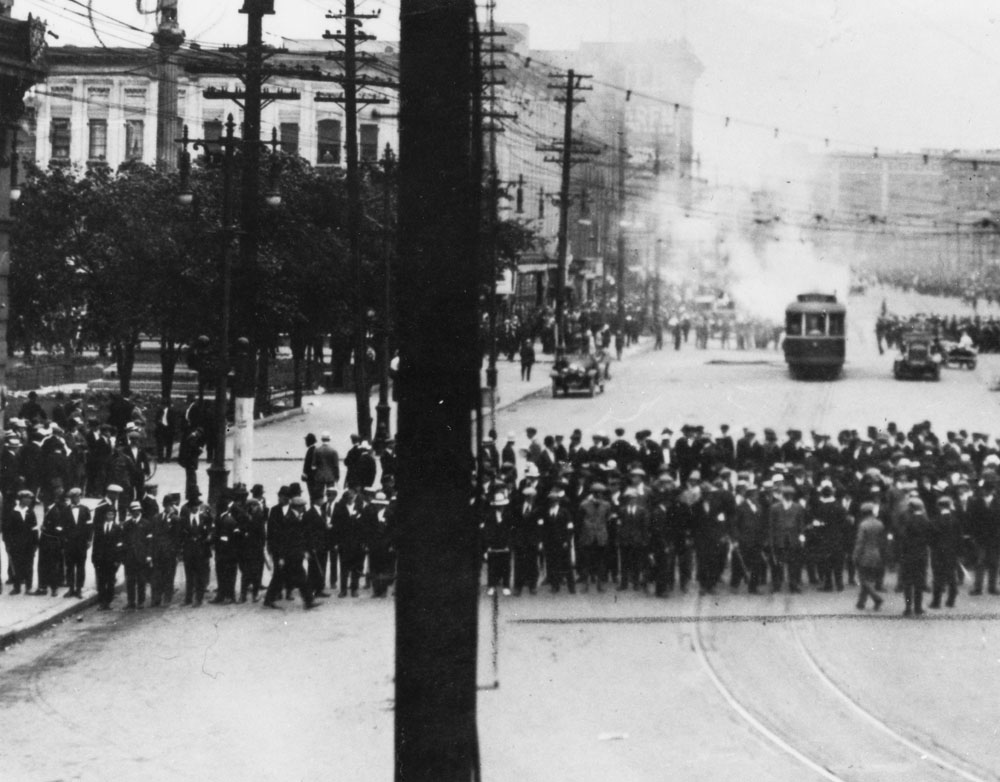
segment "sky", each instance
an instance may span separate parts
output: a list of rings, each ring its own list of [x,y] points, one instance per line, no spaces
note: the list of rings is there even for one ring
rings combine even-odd
[[[706,68],[695,92],[695,146],[704,163],[703,174],[720,182],[766,169],[776,150],[792,144],[815,151],[830,149],[895,151],[1000,148],[1000,83],[999,8],[987,0],[752,0],[497,0],[496,19],[529,24],[533,48],[573,49],[582,41],[672,40],[685,37]],[[239,41],[245,37],[245,17],[238,13],[243,0],[179,0],[179,19],[188,36],[207,45]],[[153,16],[139,14],[136,0],[92,0],[94,26],[106,45],[143,45],[156,24]],[[87,0],[15,0],[14,15],[24,18],[29,12],[47,20],[62,44],[96,45],[97,41],[87,19]],[[312,40],[338,23],[323,17],[338,4],[319,0],[276,0],[277,14],[264,20],[269,35]],[[360,13],[381,12],[381,19],[366,24],[366,29],[387,40],[398,40],[399,0],[358,0]],[[156,0],[137,0],[144,9],[154,7]]]

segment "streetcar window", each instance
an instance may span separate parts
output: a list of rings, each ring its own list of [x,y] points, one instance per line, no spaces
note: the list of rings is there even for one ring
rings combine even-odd
[[[786,334],[789,336],[801,336],[802,332],[802,315],[799,313],[787,313],[786,318]]]
[[[834,313],[829,316],[829,336],[843,337],[845,334],[845,315],[842,313]]]
[[[826,316],[822,313],[811,313],[806,315],[806,323],[805,327],[807,336],[818,336],[825,335],[826,331]]]

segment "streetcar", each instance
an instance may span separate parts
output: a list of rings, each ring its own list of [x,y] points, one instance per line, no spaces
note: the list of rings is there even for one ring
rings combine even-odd
[[[835,294],[815,292],[801,293],[786,309],[784,351],[786,362],[793,377],[802,378],[813,377],[834,378],[840,375],[845,361],[846,335],[846,307],[838,302]]]

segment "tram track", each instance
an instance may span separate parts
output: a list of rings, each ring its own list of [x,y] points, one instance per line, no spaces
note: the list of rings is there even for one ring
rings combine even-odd
[[[967,782],[994,782],[1000,778],[992,774],[963,758],[955,756],[950,760],[942,754],[948,750],[931,748],[910,738],[894,728],[886,721],[875,715],[860,704],[857,699],[835,681],[815,654],[806,646],[798,629],[792,624],[789,631],[795,640],[796,646],[806,661],[809,667],[831,693],[868,724],[915,755],[921,761],[929,761],[940,768]],[[968,771],[975,768],[976,773]]]
[[[701,596],[696,600],[693,620],[694,628],[694,644],[695,650],[706,673],[713,686],[730,708],[748,725],[765,740],[784,754],[789,756],[820,777],[831,782],[846,782],[843,777],[838,776],[820,762],[808,756],[754,715],[752,711],[741,702],[731,688],[729,688],[710,659],[702,630],[701,613]]]
[[[817,778],[849,782],[853,780],[882,779],[959,780],[966,782],[995,782],[999,777],[931,741],[905,734],[902,728],[870,712],[832,678],[821,662],[806,646],[795,622],[782,622],[783,628],[773,628],[767,642],[775,648],[746,642],[739,645],[740,655],[728,653],[724,644],[738,644],[741,636],[718,635],[728,624],[705,622],[704,598],[698,597],[693,610],[693,647],[709,680],[732,712],[768,745],[791,758]],[[782,675],[775,680],[770,669],[777,665]],[[785,597],[786,615],[792,606],[790,596]],[[781,651],[785,649],[794,655],[786,660]],[[810,682],[822,685],[817,690]]]

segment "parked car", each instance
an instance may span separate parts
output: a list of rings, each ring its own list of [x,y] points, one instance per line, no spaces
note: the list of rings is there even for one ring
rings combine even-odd
[[[893,372],[895,379],[901,379],[928,378],[939,381],[943,357],[936,340],[933,335],[923,332],[911,332],[903,335],[901,339],[901,353],[894,361]]]

